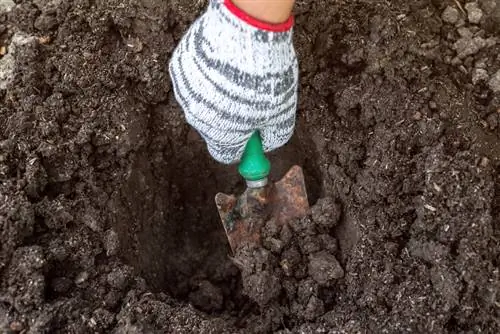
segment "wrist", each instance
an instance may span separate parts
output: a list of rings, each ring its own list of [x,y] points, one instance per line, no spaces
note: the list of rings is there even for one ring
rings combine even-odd
[[[224,0],[224,4],[232,14],[249,24],[257,28],[269,31],[281,32],[290,30],[293,25],[294,21],[292,10],[295,0],[267,1],[231,0]]]

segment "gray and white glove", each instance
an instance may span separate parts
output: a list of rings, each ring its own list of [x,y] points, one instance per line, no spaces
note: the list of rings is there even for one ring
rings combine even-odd
[[[190,27],[176,48],[169,63],[169,70],[176,99],[184,111],[187,122],[196,129],[206,142],[209,153],[217,161],[228,165],[240,160],[247,141],[256,130],[260,132],[265,153],[285,145],[290,139],[294,131],[297,102],[298,74],[298,63],[292,39],[293,29],[293,16],[286,23],[274,25],[262,22],[249,16],[238,8],[229,0],[211,0],[207,10]]]

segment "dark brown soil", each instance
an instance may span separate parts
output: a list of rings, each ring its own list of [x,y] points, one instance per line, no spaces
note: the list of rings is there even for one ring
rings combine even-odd
[[[213,200],[216,192],[241,193],[244,186],[234,166],[220,166],[210,158],[199,136],[187,125],[171,91],[167,67],[169,56],[183,33],[206,5],[206,1],[170,1],[16,0],[12,11],[0,13],[0,47],[7,47],[0,59],[2,71],[10,57],[15,71],[0,76],[5,89],[0,90],[0,329],[7,333],[252,333],[500,333],[500,154],[499,123],[500,71],[500,2],[493,0],[478,1],[484,15],[478,23],[468,22],[464,0],[368,1],[297,1],[295,39],[301,70],[300,104],[297,130],[291,143],[271,155],[275,181],[294,163],[305,169],[312,214],[282,230],[266,224],[264,248],[244,251],[231,258]],[[459,18],[442,15],[448,5],[454,7]]]

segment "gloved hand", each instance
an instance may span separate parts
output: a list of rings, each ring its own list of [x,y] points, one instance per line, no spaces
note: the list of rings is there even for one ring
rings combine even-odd
[[[206,12],[192,24],[175,49],[169,64],[169,70],[172,80],[175,97],[183,109],[187,122],[197,130],[206,142],[209,152],[214,159],[225,164],[231,164],[240,160],[247,141],[256,130],[260,131],[264,151],[269,152],[286,144],[293,134],[297,104],[298,63],[292,41],[293,17],[284,23],[276,25],[262,22],[248,15],[238,8],[229,0],[211,0]]]

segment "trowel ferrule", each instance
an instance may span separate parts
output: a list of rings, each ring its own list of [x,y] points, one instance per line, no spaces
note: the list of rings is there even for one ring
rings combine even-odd
[[[268,177],[257,180],[248,180],[247,178],[246,183],[248,188],[256,189],[257,188],[262,188],[268,185]]]

